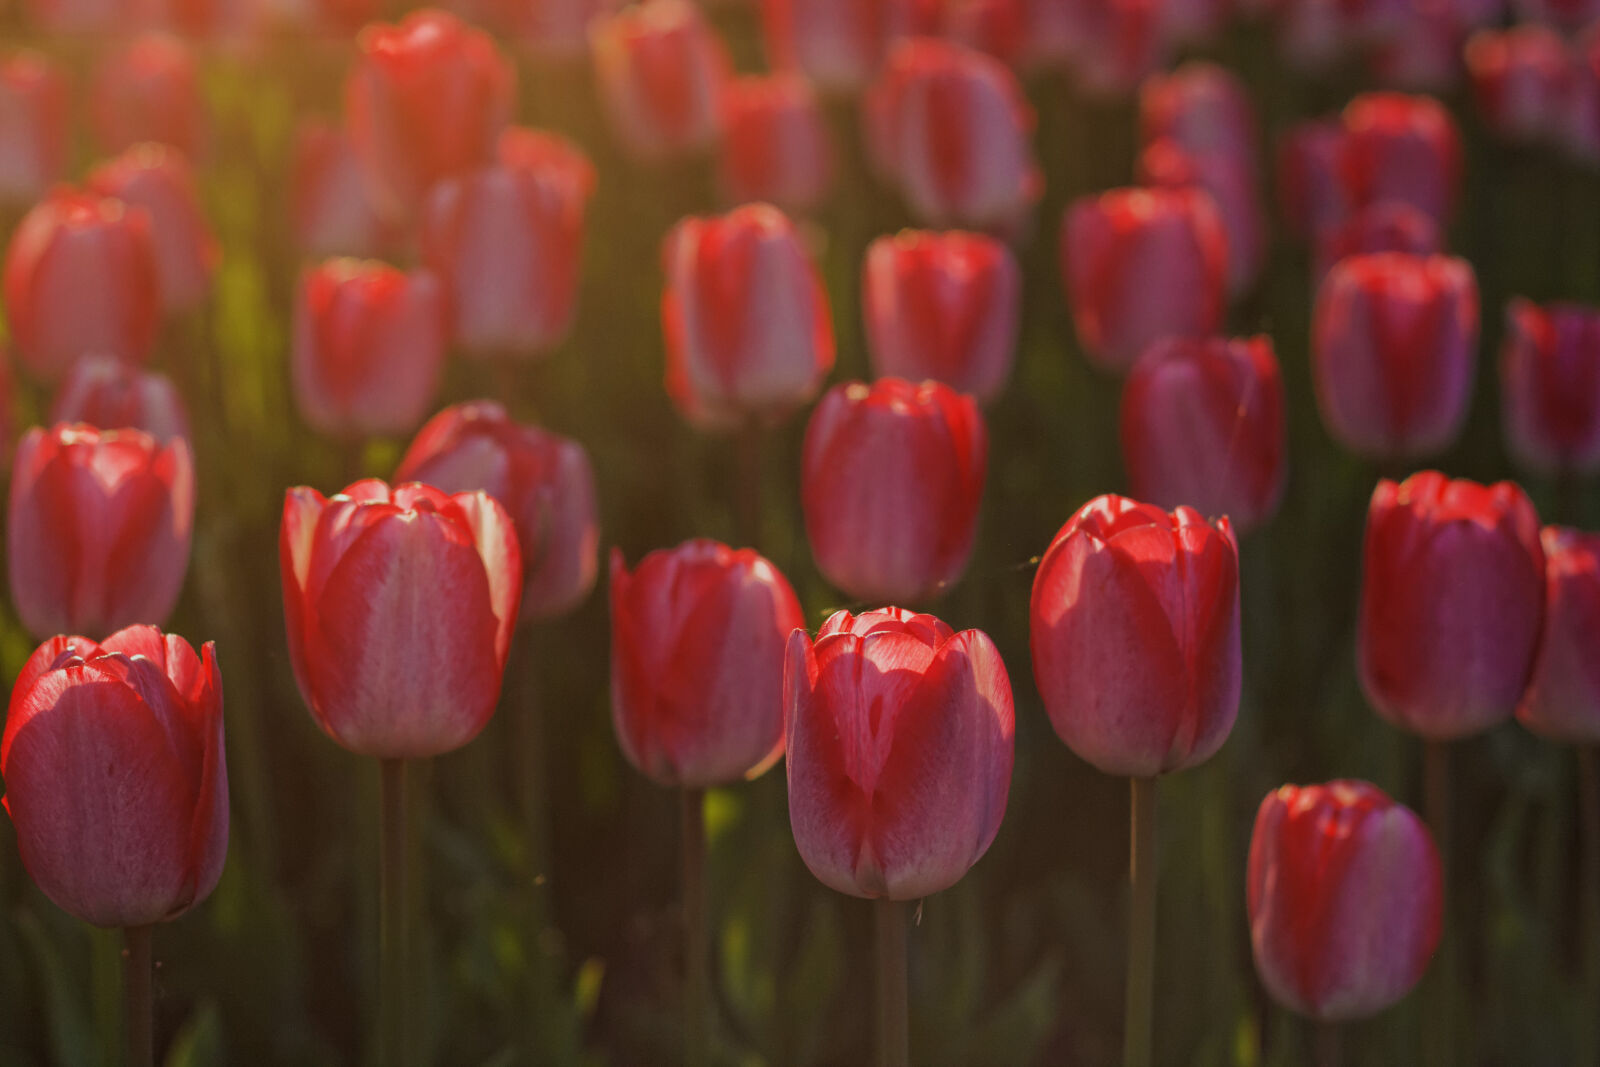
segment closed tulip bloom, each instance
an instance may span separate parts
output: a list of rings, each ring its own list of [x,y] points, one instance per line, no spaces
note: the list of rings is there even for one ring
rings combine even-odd
[[[1593,651],[1600,639],[1600,535],[1560,526],[1546,526],[1541,533],[1541,545],[1545,555],[1545,612],[1541,636],[1530,682],[1515,713],[1518,721],[1533,733],[1564,743],[1589,744],[1600,742],[1600,670]]]
[[[144,141],[170,145],[192,160],[203,156],[209,134],[196,61],[190,49],[178,38],[158,33],[145,33],[104,56],[97,65],[90,87],[89,123],[101,151],[111,156]]]
[[[586,57],[589,44],[587,27],[596,19],[610,14],[621,4],[619,0],[524,0],[512,6],[513,31],[519,43],[540,56],[564,60]]]
[[[664,244],[665,290],[661,309],[667,348],[666,390],[691,424],[708,429],[729,429],[751,419],[774,420],[813,398],[834,362],[834,338],[826,294],[815,266],[809,261],[792,223],[775,207],[761,204],[743,206],[719,218],[685,218],[668,235]]]
[[[945,39],[988,54],[1008,64],[1014,64],[1024,57],[1028,24],[1028,13],[1024,0],[940,0],[936,29],[937,35]]]
[[[188,443],[180,437],[161,444],[143,431],[62,424],[50,429],[29,429],[18,446],[12,473],[7,528],[10,587],[17,612],[27,630],[37,637],[63,632],[103,634],[137,623],[163,624],[177,601],[189,559],[195,498],[193,461]]]
[[[940,594],[960,578],[971,554],[987,468],[988,438],[976,401],[937,382],[912,383],[889,377],[873,384],[845,383],[830,389],[813,412],[804,441],[801,490],[806,529],[817,567],[830,582],[854,598],[870,601],[921,602]]]
[[[1120,96],[1134,92],[1145,79],[1163,66],[1172,50],[1175,24],[1171,20],[1179,5],[1168,0],[1068,0],[1074,9],[1080,43],[1075,70],[1080,82],[1088,93],[1100,96]]]
[[[704,538],[648,554],[630,574],[619,549],[613,549],[610,566],[612,719],[620,747],[631,764],[661,785],[703,788],[756,777],[768,769],[784,751],[784,648],[791,633],[804,626],[804,617],[789,583],[771,563],[750,549],[736,550]]]
[[[190,436],[185,404],[173,382],[165,375],[140,370],[111,357],[85,356],[74,364],[67,378],[56,393],[50,416],[52,423],[85,423],[106,429],[131,428],[145,431],[161,444]]]
[[[532,356],[549,352],[567,337],[576,310],[585,210],[595,182],[594,168],[576,147],[555,135],[524,131],[533,142],[520,147],[518,164],[504,163],[442,181],[431,190],[421,214],[422,262],[440,278],[448,292],[454,341],[467,353],[480,356]]]
[[[441,11],[426,9],[411,13],[396,25],[376,23],[366,26],[357,37],[358,55],[344,86],[345,121],[360,159],[369,192],[383,213],[396,217],[410,216],[430,186],[444,177],[469,171],[492,161],[500,133],[510,121],[515,82],[514,71],[488,35]]]
[[[1347,257],[1332,268],[1318,290],[1313,317],[1313,367],[1318,405],[1324,424],[1335,439],[1354,452],[1374,459],[1423,457],[1445,450],[1459,434],[1470,402],[1478,332],[1478,291],[1471,265],[1454,257],[1382,253]]]
[[[597,576],[598,519],[594,476],[588,455],[581,444],[538,427],[514,422],[499,403],[482,400],[450,406],[430,420],[413,440],[396,473],[396,482],[419,481],[447,492],[483,490],[501,502],[516,525],[525,581],[519,616],[523,621],[540,621],[562,615],[578,606],[591,592]]]
[[[1560,144],[1581,162],[1591,167],[1600,165],[1600,23],[1574,41],[1566,113],[1561,123]]]
[[[1420,817],[1367,782],[1341,779],[1322,785],[1280,787],[1262,800],[1248,851],[1247,893],[1252,945],[1257,972],[1269,993],[1283,1006],[1324,1023],[1370,1017],[1402,999],[1423,976],[1440,940],[1443,908],[1441,863],[1431,835]]]
[[[1336,263],[1348,257],[1386,252],[1398,252],[1413,256],[1428,256],[1444,251],[1438,223],[1430,216],[1409,205],[1395,201],[1383,201],[1350,213],[1343,220],[1326,225],[1315,234],[1313,265],[1314,278],[1318,286]]]
[[[3,803],[14,825],[22,862],[43,893],[69,914],[101,927],[136,927],[174,919],[205,899],[219,881],[228,846],[228,786],[224,747],[222,682],[213,643],[206,643],[198,656],[185,639],[142,625],[120,630],[99,644],[82,636],[56,636],[43,643],[26,662],[13,690],[0,749],[0,770],[7,784]]]
[[[79,356],[92,353],[110,354],[129,362],[142,362],[149,357],[160,326],[160,299],[157,258],[148,213],[119,201],[61,186],[30,210],[14,233],[6,257],[3,286],[8,325],[21,363],[34,376],[49,382],[61,378]]]
[[[443,298],[437,279],[425,270],[407,274],[378,261],[331,260],[302,274],[294,315],[291,370],[297,405],[302,417],[315,431],[349,437],[406,433],[423,420],[436,395],[446,350]]]
[[[1526,25],[1503,31],[1482,30],[1468,41],[1464,56],[1480,113],[1494,130],[1509,138],[1526,141],[1557,140],[1564,132],[1573,75],[1573,59],[1563,38],[1553,30],[1539,25]]]
[[[721,97],[732,68],[722,41],[690,0],[656,0],[595,21],[589,33],[600,92],[614,134],[625,150],[639,160],[654,162],[708,150],[721,134]]]
[[[336,742],[354,752],[386,759],[431,757],[449,752],[471,741],[487,723],[497,703],[522,589],[521,561],[513,521],[499,503],[482,491],[451,495],[415,482],[394,487],[370,478],[353,484],[331,499],[305,486],[287,491],[280,535],[280,560],[290,658],[299,688],[317,723]]]
[[[1175,189],[1194,188],[1211,196],[1224,231],[1227,251],[1227,277],[1229,294],[1237,295],[1248,291],[1258,277],[1266,252],[1265,221],[1254,166],[1222,153],[1191,152],[1172,138],[1162,138],[1148,144],[1138,159],[1141,180],[1152,187]]]
[[[1576,30],[1589,26],[1600,19],[1600,0],[1514,0],[1513,6],[1520,17],[1527,20],[1535,20],[1552,24],[1572,30]]]
[[[741,78],[730,82],[722,98],[723,139],[720,160],[720,181],[726,196],[736,202],[768,201],[791,211],[805,211],[820,205],[833,178],[833,150],[818,99],[805,78],[792,74]]]
[[[1341,116],[1346,138],[1340,156],[1341,177],[1354,204],[1365,205],[1389,199],[1407,203],[1430,215],[1443,226],[1454,211],[1462,167],[1460,138],[1449,112],[1435,98],[1388,92],[1364,93],[1348,103]]]
[[[52,35],[106,35],[129,32],[133,24],[133,14],[129,0],[24,0],[29,23]]]
[[[888,607],[856,616],[841,610],[825,622],[814,643],[803,630],[790,635],[784,676],[789,814],[797,849],[810,871],[828,887],[856,897],[914,900],[952,886],[984,855],[997,833],[1006,808],[1014,756],[1014,710],[1009,678],[994,642],[978,629],[957,633],[933,616]]]
[[[147,143],[135,146],[91,172],[86,182],[87,188],[103,196],[114,197],[149,213],[162,302],[168,312],[184,312],[199,306],[207,296],[222,252],[205,216],[192,168],[176,149],[157,143]]]
[[[1205,336],[1215,333],[1223,315],[1228,258],[1226,237],[1212,197],[1197,189],[1149,189],[1130,188],[1082,198],[1072,204],[1064,217],[1061,235],[1062,268],[1079,338],[1088,357],[1105,369],[1117,371],[1128,369],[1151,342],[1167,336]]]
[[[1590,473],[1600,467],[1600,310],[1560,303],[1544,307],[1518,297],[1507,306],[1505,339],[1500,362],[1502,412],[1507,443],[1515,459],[1529,469],[1546,474],[1562,472]]]
[[[1121,410],[1122,453],[1134,496],[1167,508],[1187,504],[1205,515],[1227,515],[1241,533],[1260,524],[1276,512],[1286,481],[1286,428],[1283,390],[1278,362],[1270,338],[1262,336],[1246,339],[1170,339],[1156,342],[1135,366],[1124,387]]]
[[[1398,483],[1383,479],[1373,494],[1367,519],[1359,632],[1359,667],[1362,686],[1375,709],[1393,724],[1430,740],[1451,740],[1476,734],[1510,718],[1529,680],[1544,610],[1545,567],[1537,514],[1524,492],[1512,482],[1488,486],[1427,471]]]
[[[38,52],[16,51],[0,56],[0,203],[27,204],[42,196],[66,170],[70,124],[67,80],[52,60]]]
[[[1010,248],[994,238],[966,232],[905,231],[895,236],[878,238],[868,248],[864,265],[862,302],[873,372],[880,377],[939,380],[986,403],[997,399],[1007,385],[1015,358],[1022,297],[1020,270]]]
[[[1278,159],[1278,196],[1287,222],[1295,235],[1313,237],[1331,227],[1343,224],[1354,208],[1341,174],[1341,162],[1345,141],[1343,128],[1335,121],[1320,120],[1301,123],[1291,128],[1281,143]]]
[[[368,190],[353,142],[343,128],[317,119],[305,119],[296,128],[290,184],[291,214],[296,250],[311,258],[380,256],[394,241],[394,226],[381,215]]]
[[[773,70],[799,70],[829,93],[862,89],[877,74],[892,41],[905,28],[908,4],[903,0],[761,0],[766,55]]]
[[[1238,165],[1254,168],[1259,152],[1256,115],[1243,81],[1223,67],[1210,62],[1189,61],[1171,73],[1151,77],[1141,86],[1139,99],[1142,134],[1147,143],[1169,137],[1189,153],[1204,155],[1218,154],[1234,161]]]

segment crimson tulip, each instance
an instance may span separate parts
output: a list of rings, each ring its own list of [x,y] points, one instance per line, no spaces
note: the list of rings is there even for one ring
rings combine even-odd
[[[1331,227],[1342,225],[1354,208],[1349,191],[1342,179],[1340,163],[1345,143],[1344,130],[1337,121],[1317,120],[1294,125],[1282,140],[1278,156],[1278,194],[1286,220],[1297,235],[1313,237]]]
[[[1534,661],[1531,679],[1514,715],[1530,731],[1557,741],[1588,745],[1600,742],[1600,676],[1592,651],[1600,637],[1600,535],[1560,526],[1546,526],[1540,534],[1545,560],[1545,613],[1538,651]]]
[[[1225,234],[1228,294],[1237,295],[1248,291],[1259,275],[1266,253],[1265,224],[1253,161],[1242,161],[1220,153],[1192,152],[1172,138],[1161,138],[1147,145],[1137,160],[1141,180],[1151,187],[1173,189],[1193,188],[1210,196]]]
[[[655,0],[594,21],[589,32],[600,91],[613,132],[625,150],[641,161],[660,161],[709,149],[721,134],[721,97],[732,68],[723,43],[691,0]]]
[[[201,304],[209,293],[212,277],[220,261],[221,249],[205,217],[193,171],[178,150],[158,143],[143,143],[91,171],[85,187],[103,196],[116,198],[149,213],[162,303],[168,312],[186,312]]]
[[[66,170],[69,129],[69,101],[67,80],[54,62],[42,53],[20,50],[0,54],[0,203],[28,204],[41,197]]]
[[[1561,35],[1545,26],[1530,24],[1503,31],[1481,30],[1466,43],[1465,58],[1480,113],[1495,131],[1509,138],[1527,141],[1558,140],[1564,132],[1573,75],[1573,58]]]
[[[1347,105],[1340,118],[1345,133],[1338,166],[1352,202],[1359,206],[1390,200],[1408,203],[1444,224],[1449,221],[1457,198],[1462,164],[1460,138],[1450,113],[1434,97],[1375,91],[1358,96]]]
[[[111,357],[85,356],[77,361],[56,393],[50,414],[51,423],[85,423],[106,429],[131,428],[145,431],[161,444],[189,436],[189,425],[184,402],[172,380],[164,375],[140,370]]]
[[[1556,304],[1544,307],[1518,297],[1509,303],[1506,314],[1506,332],[1500,360],[1501,398],[1506,440],[1513,457],[1526,468],[1543,473],[1591,473],[1600,468],[1600,311],[1572,304]]]
[[[1141,130],[1146,143],[1170,138],[1190,154],[1223,156],[1242,166],[1254,166],[1260,150],[1256,116],[1246,88],[1240,78],[1217,64],[1191,60],[1168,74],[1152,76],[1141,85],[1139,97]]]
[[[89,123],[101,152],[112,155],[143,142],[159,142],[173,147],[192,160],[204,156],[209,133],[196,60],[191,50],[181,39],[160,33],[144,33],[105,55],[95,69],[90,87]]]
[[[788,210],[804,211],[817,207],[826,195],[833,176],[833,151],[821,106],[809,83],[802,76],[782,75],[739,78],[729,83],[721,97],[723,136],[720,160],[720,181],[726,196],[736,202],[768,201]]]
[[[367,257],[380,256],[393,241],[393,226],[382,216],[369,193],[353,141],[343,128],[317,119],[305,119],[296,128],[290,184],[292,227],[297,250],[314,259],[340,256]]]

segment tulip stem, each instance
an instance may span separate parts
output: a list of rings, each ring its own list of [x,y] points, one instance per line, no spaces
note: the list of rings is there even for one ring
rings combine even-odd
[[[1153,995],[1155,958],[1157,845],[1156,778],[1133,777],[1131,781],[1130,841],[1130,871],[1131,891],[1125,1013],[1124,1067],[1150,1067],[1153,1056]]]
[[[1314,1045],[1314,1062],[1317,1067],[1341,1067],[1343,1060],[1342,1026],[1333,1022],[1320,1022],[1315,1024]]]
[[[881,897],[873,903],[876,936],[878,1013],[878,1061],[881,1067],[909,1067],[909,1019],[907,973],[907,920],[904,903]]]
[[[1600,1007],[1600,748],[1585,744],[1578,746],[1580,824],[1582,865],[1580,881],[1580,909],[1579,925],[1582,949],[1584,1008],[1579,1017],[1586,1020],[1580,1036],[1584,1043],[1575,1062],[1593,1066],[1600,1057],[1600,1036],[1595,1023]]]
[[[385,758],[380,760],[381,775],[380,900],[380,1010],[379,1063],[384,1067],[408,1064],[411,1059],[409,1046],[406,1040],[407,1002],[410,980],[410,968],[407,923],[407,849],[406,764],[403,759]]]
[[[764,453],[766,431],[759,422],[752,420],[743,430],[738,443],[737,470],[738,484],[737,488],[738,534],[742,546],[760,551],[763,522],[763,493]]]
[[[152,1067],[154,1060],[152,966],[152,927],[147,925],[125,927],[124,974],[126,1048],[126,1067]]]
[[[685,940],[685,1060],[687,1067],[705,1067],[709,1062],[709,1018],[710,1000],[707,908],[706,895],[706,845],[704,823],[704,789],[687,787],[682,790],[681,821],[682,899]]]
[[[1433,834],[1440,861],[1446,903],[1442,936],[1432,966],[1435,977],[1426,1029],[1425,1062],[1435,1067],[1446,1067],[1455,1063],[1454,1048],[1455,1007],[1454,999],[1455,963],[1455,941],[1452,924],[1449,919],[1452,882],[1450,767],[1449,742],[1429,739],[1423,741],[1423,782],[1426,820]]]

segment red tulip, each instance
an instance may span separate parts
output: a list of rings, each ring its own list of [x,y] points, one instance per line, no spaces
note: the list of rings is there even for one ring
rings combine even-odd
[[[721,134],[721,96],[732,69],[724,45],[690,0],[654,0],[593,23],[590,32],[596,75],[613,131],[624,149],[640,160],[657,161],[690,154],[710,148]]]
[[[393,242],[392,226],[382,217],[368,192],[353,141],[343,129],[315,118],[302,121],[296,129],[290,191],[294,237],[298,251],[314,259],[338,256],[370,257],[381,255]]]
[[[1343,220],[1325,225],[1315,235],[1314,278],[1319,286],[1336,263],[1348,257],[1386,252],[1397,252],[1420,257],[1430,256],[1444,251],[1438,223],[1430,216],[1406,204],[1395,201],[1382,201],[1347,215]]]
[[[1490,487],[1429,471],[1413,475],[1402,483],[1382,480],[1373,494],[1367,520],[1359,635],[1359,673],[1369,701],[1389,722],[1431,740],[1451,740],[1480,732],[1510,718],[1529,680],[1544,610],[1545,561],[1535,509],[1519,486],[1505,481]]]
[[[18,616],[35,637],[61,632],[104,634],[137,623],[163,624],[178,600],[189,558],[195,498],[193,462],[188,444],[180,437],[161,444],[143,431],[60,424],[49,430],[36,427],[23,436],[14,461],[8,515],[9,581]]]
[[[1239,166],[1254,168],[1259,152],[1256,116],[1245,85],[1237,76],[1212,62],[1190,61],[1169,74],[1153,76],[1142,85],[1139,98],[1142,134],[1147,143],[1169,138],[1191,154],[1224,156]]]
[[[1068,0],[1074,10],[1079,41],[1076,71],[1079,80],[1089,93],[1097,95],[1120,95],[1133,92],[1147,76],[1161,68],[1171,50],[1174,36],[1171,16],[1177,5],[1164,0]]]
[[[987,468],[988,436],[975,401],[937,382],[911,383],[890,377],[869,386],[858,382],[841,384],[828,392],[813,412],[805,437],[802,465],[802,498],[806,530],[819,570],[838,588],[861,600],[919,602],[940,594],[959,579],[971,554]]]
[[[1353,209],[1349,191],[1341,178],[1340,167],[1345,138],[1343,129],[1337,122],[1322,120],[1300,123],[1291,129],[1281,144],[1278,162],[1279,199],[1290,227],[1299,236],[1312,236],[1343,224]]]
[[[1548,474],[1560,471],[1587,473],[1600,469],[1600,311],[1571,304],[1556,304],[1543,308],[1520,297],[1509,302],[1506,315],[1506,334],[1500,362],[1502,411],[1508,447],[1518,462],[1533,470]]]
[[[994,238],[963,232],[905,231],[895,236],[878,238],[869,246],[864,266],[862,303],[873,370],[877,376],[912,380],[935,379],[987,403],[999,397],[1010,377],[1016,351],[1022,296],[1020,268],[1009,248]]]
[[[67,81],[54,62],[40,52],[16,51],[0,55],[0,203],[28,204],[41,197],[66,170],[70,125]]]
[[[148,359],[160,326],[158,267],[148,214],[118,201],[63,187],[52,192],[26,215],[12,237],[6,258],[3,287],[9,328],[21,361],[31,374],[47,381],[60,378],[81,354],[106,353],[134,363]]]
[[[1363,206],[1391,199],[1412,205],[1444,225],[1454,211],[1461,171],[1461,145],[1455,125],[1448,111],[1433,97],[1388,93],[1366,93],[1354,98],[1341,114],[1345,137],[1340,153],[1341,176],[1353,204]]]
[[[1564,132],[1573,75],[1573,58],[1560,34],[1539,25],[1526,25],[1503,31],[1481,30],[1467,42],[1465,57],[1479,109],[1489,125],[1505,137],[1531,141],[1558,139]]]
[[[665,290],[661,309],[667,346],[666,388],[687,419],[704,429],[731,428],[748,419],[776,419],[813,398],[834,362],[834,341],[826,292],[791,223],[777,208],[761,204],[743,206],[719,218],[685,218],[669,233],[664,243]]]
[[[1121,411],[1122,453],[1135,497],[1168,507],[1186,504],[1207,515],[1227,515],[1241,532],[1260,524],[1276,513],[1286,479],[1284,397],[1278,362],[1270,339],[1264,336],[1247,339],[1172,339],[1156,342],[1135,366],[1124,387]]]
[[[441,11],[426,9],[411,13],[396,25],[371,24],[357,37],[358,56],[345,84],[345,120],[362,165],[370,194],[384,213],[402,218],[414,211],[431,185],[445,177],[468,171],[492,161],[498,137],[511,118],[515,73],[488,35]]]
[[[1008,64],[1014,64],[1024,56],[1028,28],[1028,14],[1024,0],[933,0],[937,8],[935,33],[944,39],[990,55]]]
[[[303,419],[317,431],[333,435],[358,436],[406,433],[423,419],[437,392],[446,346],[442,293],[435,277],[424,270],[409,275],[379,262],[340,259],[327,262],[302,274],[295,310],[291,369],[297,405]]]
[[[907,0],[762,0],[763,22],[767,59],[774,70],[799,70],[827,91],[849,91],[862,88],[875,76],[883,62],[891,42],[905,29],[910,19]]]
[[[25,0],[28,21],[50,35],[109,35],[129,32],[134,21],[131,0]]]
[[[1223,745],[1235,721],[1241,693],[1241,665],[1238,551],[1232,527],[1226,517],[1210,523],[1188,506],[1169,513],[1113,494],[1092,499],[1063,526],[1042,558],[1033,586],[1030,613],[1034,675],[1056,733],[1076,754],[1107,774],[1143,778],[1184,769],[1205,761]]]
[[[856,616],[842,610],[826,621],[814,644],[803,630],[790,635],[784,674],[789,812],[796,845],[809,870],[828,887],[858,897],[914,900],[952,886],[988,851],[1004,816],[1014,758],[1014,713],[1010,682],[997,648],[985,633],[971,629],[958,634],[935,617],[890,607]]]
[[[566,59],[573,59],[586,56],[588,48],[588,27],[596,19],[611,14],[619,5],[619,0],[531,0],[513,4],[515,31],[518,41],[542,56]]]
[[[720,160],[720,181],[727,197],[736,202],[769,201],[789,210],[804,211],[817,207],[827,193],[833,174],[833,151],[821,107],[809,83],[795,74],[739,78],[729,83],[722,97],[723,141]]]
[[[1441,862],[1427,826],[1413,812],[1367,782],[1340,779],[1323,785],[1281,787],[1263,799],[1254,827],[1248,860],[1247,889],[1252,944],[1257,971],[1274,1000],[1295,1011],[1326,1023],[1367,1017],[1389,1007],[1407,994],[1424,974],[1440,939],[1443,907]]]
[[[1228,246],[1212,197],[1195,189],[1153,190],[1131,188],[1079,199],[1066,211],[1061,232],[1062,268],[1080,341],[1091,359],[1108,370],[1128,369],[1151,342],[1170,336],[1198,337],[1214,334],[1222,322]]]
[[[424,205],[421,220],[422,261],[442,280],[449,296],[455,341],[473,355],[530,355],[548,352],[566,339],[576,308],[585,209],[595,181],[594,169],[580,150],[559,136],[528,130],[516,146],[517,160],[441,181],[433,187]]]
[[[1374,458],[1406,458],[1433,455],[1447,448],[1460,433],[1470,400],[1478,332],[1478,292],[1472,268],[1466,261],[1450,257],[1382,253],[1345,258],[1333,267],[1318,291],[1313,322],[1313,356],[1318,406],[1330,434],[1351,451]]]
[[[1592,651],[1600,639],[1600,535],[1558,526],[1546,526],[1540,536],[1545,558],[1545,612],[1539,647],[1528,686],[1515,713],[1519,722],[1530,731],[1557,741],[1578,744],[1600,743],[1600,674]]]
[[[1172,189],[1195,188],[1211,196],[1226,238],[1228,292],[1236,295],[1248,291],[1258,276],[1266,254],[1265,225],[1253,162],[1242,162],[1221,153],[1195,153],[1183,148],[1172,138],[1162,138],[1147,145],[1138,160],[1141,179],[1149,186]]]
[[[1515,0],[1514,5],[1517,14],[1524,19],[1550,23],[1574,30],[1589,26],[1600,20],[1600,0]]]
[[[185,640],[148,626],[133,626],[96,643],[85,637],[55,636],[39,647],[23,668],[12,693],[0,754],[0,770],[6,781],[4,804],[14,824],[23,865],[46,896],[73,916],[103,927],[135,927],[174,919],[206,898],[219,881],[228,845],[228,787],[224,748],[222,681],[212,642],[204,645],[199,656]]]
[[[593,470],[583,445],[540,428],[514,422],[499,403],[484,400],[455,405],[440,412],[421,429],[403,458],[394,478],[398,482],[419,481],[447,492],[483,490],[501,502],[516,524],[525,580],[519,615],[524,621],[540,621],[562,615],[581,604],[593,588],[597,573],[597,508]]]
[[[612,718],[620,747],[632,765],[660,784],[703,788],[755,777],[766,771],[784,750],[783,672],[785,642],[805,619],[789,583],[771,563],[750,549],[736,551],[712,540],[691,540],[674,549],[651,552],[630,575],[619,548],[611,556]]]
[[[141,142],[159,142],[177,149],[192,160],[205,154],[208,132],[197,67],[192,51],[180,39],[159,33],[145,33],[104,56],[96,68],[90,88],[90,124],[100,150],[110,156]]]
[[[481,491],[451,496],[415,482],[395,487],[371,478],[353,484],[331,499],[305,486],[287,491],[280,538],[280,560],[291,663],[301,692],[318,724],[333,740],[351,751],[381,758],[423,758],[447,753],[471,741],[485,727],[497,703],[522,589],[522,566],[513,522],[499,503]]]
[[[173,382],[164,375],[138,370],[112,357],[86,356],[76,362],[56,394],[50,416],[51,423],[85,423],[106,429],[131,428],[145,431],[161,444],[190,436],[185,404]]]
[[[92,171],[85,184],[90,191],[119,199],[149,214],[156,255],[157,272],[163,305],[170,312],[186,312],[201,304],[209,293],[212,276],[220,260],[221,251],[205,217],[192,169],[177,150],[161,144],[145,143],[134,147]]]

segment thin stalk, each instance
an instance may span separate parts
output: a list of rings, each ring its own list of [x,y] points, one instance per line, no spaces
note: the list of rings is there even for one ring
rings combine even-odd
[[[1125,1016],[1124,1067],[1150,1067],[1153,1057],[1153,998],[1155,955],[1157,835],[1156,778],[1131,778],[1130,865],[1131,894]]]
[[[1457,1061],[1454,1053],[1456,944],[1452,924],[1449,919],[1452,882],[1450,758],[1449,742],[1425,739],[1423,753],[1423,773],[1425,816],[1433,835],[1440,858],[1445,897],[1445,918],[1440,944],[1431,968],[1435,978],[1425,1026],[1425,1063],[1433,1067],[1452,1067]]]
[[[904,903],[881,897],[873,903],[876,938],[876,961],[878,1008],[877,1028],[878,1060],[880,1067],[909,1067],[909,1020],[907,970],[907,919]]]
[[[1600,1010],[1600,749],[1593,745],[1580,745],[1577,750],[1579,769],[1579,812],[1582,864],[1580,882],[1580,906],[1579,927],[1581,939],[1584,1009],[1579,1016],[1584,1020],[1576,1063],[1593,1065],[1600,1060],[1600,1031],[1595,1021]]]
[[[126,1044],[126,1067],[152,1067],[154,1060],[152,968],[152,927],[148,925],[125,927],[124,978]]]
[[[741,433],[737,446],[737,522],[740,547],[748,547],[760,551],[763,522],[763,484],[766,429],[757,421],[752,420]]]
[[[406,792],[406,762],[401,759],[381,759],[380,902],[380,999],[379,1062],[382,1067],[404,1067],[411,1062],[410,1046],[406,1038],[410,968],[407,920],[407,854],[408,836]]]
[[[1330,1022],[1314,1023],[1314,1062],[1317,1067],[1342,1067],[1343,1059],[1343,1033],[1341,1024]]]
[[[706,846],[704,825],[704,789],[684,788],[681,797],[681,843],[683,910],[685,937],[685,1060],[687,1067],[705,1067],[709,1062],[709,1024],[710,1010],[709,957],[705,867],[706,863]]]

